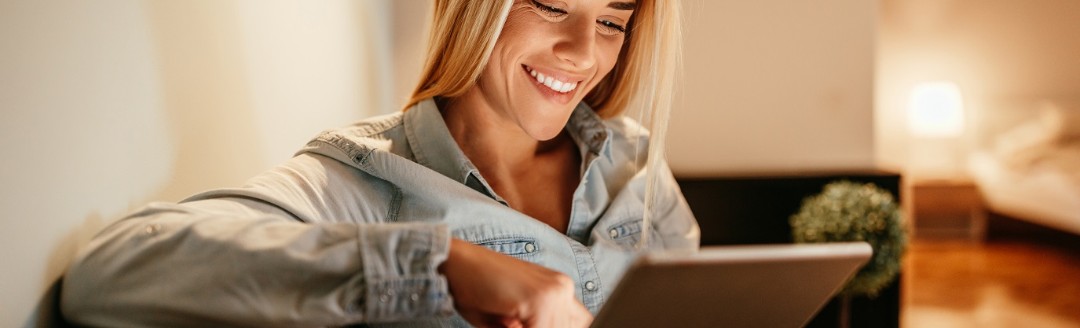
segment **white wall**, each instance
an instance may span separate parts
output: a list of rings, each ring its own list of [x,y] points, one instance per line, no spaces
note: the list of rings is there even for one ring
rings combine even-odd
[[[429,36],[432,4],[431,0],[391,1],[390,9],[392,13],[392,18],[388,25],[395,38],[389,42],[391,54],[389,56],[393,62],[393,78],[394,94],[393,99],[399,107],[406,103],[417,84],[420,76],[426,53]]]
[[[684,1],[687,15],[684,92],[681,96],[684,104],[673,111],[668,142],[668,158],[676,174],[686,176],[788,171],[867,169],[874,168],[873,96],[877,1],[851,0],[790,1],[786,0],[740,1],[736,0]]]
[[[394,103],[394,89],[380,82],[371,66],[388,60],[370,51],[372,41],[394,39],[376,35],[375,17],[385,15],[388,1],[214,0],[159,1],[115,0],[91,1],[11,0],[0,2],[0,148],[5,155],[0,160],[0,278],[0,327],[34,326],[40,324],[34,311],[45,298],[45,291],[64,270],[74,254],[97,231],[132,208],[153,200],[174,201],[208,188],[234,185],[287,158],[320,130],[349,123],[364,116],[398,109],[379,109]]]
[[[905,106],[911,89],[919,82],[941,80],[954,80],[963,92],[970,127],[989,112],[1036,110],[1043,100],[1080,98],[1080,0],[1044,0],[1022,1],[996,0],[882,0],[875,126],[876,156],[882,167],[902,168],[908,165],[909,139],[906,128]]]

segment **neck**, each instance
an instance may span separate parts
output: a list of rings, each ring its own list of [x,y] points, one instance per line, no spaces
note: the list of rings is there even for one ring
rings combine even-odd
[[[448,100],[439,107],[451,135],[467,157],[486,175],[511,168],[526,168],[538,158],[556,150],[571,140],[565,131],[550,140],[543,141],[537,140],[524,131],[506,112],[498,110],[472,93],[468,93],[461,97]]]
[[[546,223],[558,231],[565,232],[569,221],[573,193],[580,181],[580,156],[572,139],[564,128],[555,138],[541,142],[530,135],[503,110],[494,108],[483,102],[463,97],[449,101],[439,106],[451,136],[495,192],[503,198],[511,208]]]

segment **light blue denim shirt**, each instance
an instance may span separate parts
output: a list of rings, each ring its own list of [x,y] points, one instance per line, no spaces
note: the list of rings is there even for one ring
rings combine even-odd
[[[111,225],[99,234],[78,257],[64,278],[61,312],[75,323],[99,326],[161,325],[336,326],[364,323],[374,326],[447,327],[468,326],[454,311],[446,280],[435,270],[446,258],[451,236],[565,273],[576,282],[579,301],[596,314],[638,250],[643,210],[647,132],[629,118],[602,119],[583,103],[575,109],[566,127],[582,154],[581,181],[574,193],[568,229],[565,233],[507,207],[454,142],[433,100],[426,100],[406,111],[365,120],[351,126],[322,133],[289,161],[248,181],[242,188],[208,191],[176,204],[154,203]],[[696,249],[700,238],[697,225],[668,168],[664,165],[650,234],[652,248]]]

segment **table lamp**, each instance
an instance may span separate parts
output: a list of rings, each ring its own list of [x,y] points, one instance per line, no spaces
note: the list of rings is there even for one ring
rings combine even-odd
[[[912,90],[907,108],[908,120],[908,127],[911,137],[908,164],[910,174],[917,178],[942,179],[955,179],[963,176],[961,161],[963,157],[961,138],[964,132],[964,110],[963,101],[959,87],[955,83],[944,81],[917,84]]]

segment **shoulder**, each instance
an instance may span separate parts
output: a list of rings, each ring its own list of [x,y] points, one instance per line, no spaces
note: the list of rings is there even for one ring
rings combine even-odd
[[[365,119],[346,126],[323,131],[310,141],[298,154],[307,153],[313,153],[333,157],[346,156],[351,159],[361,155],[365,155],[373,151],[382,151],[396,154],[403,157],[411,158],[411,152],[408,147],[403,121],[403,112],[397,112]]]
[[[356,122],[347,126],[326,130],[320,133],[314,140],[321,140],[325,139],[338,138],[365,144],[369,144],[374,147],[380,147],[387,141],[404,138],[403,125],[403,112],[397,112],[395,113],[382,115],[369,118]]]

